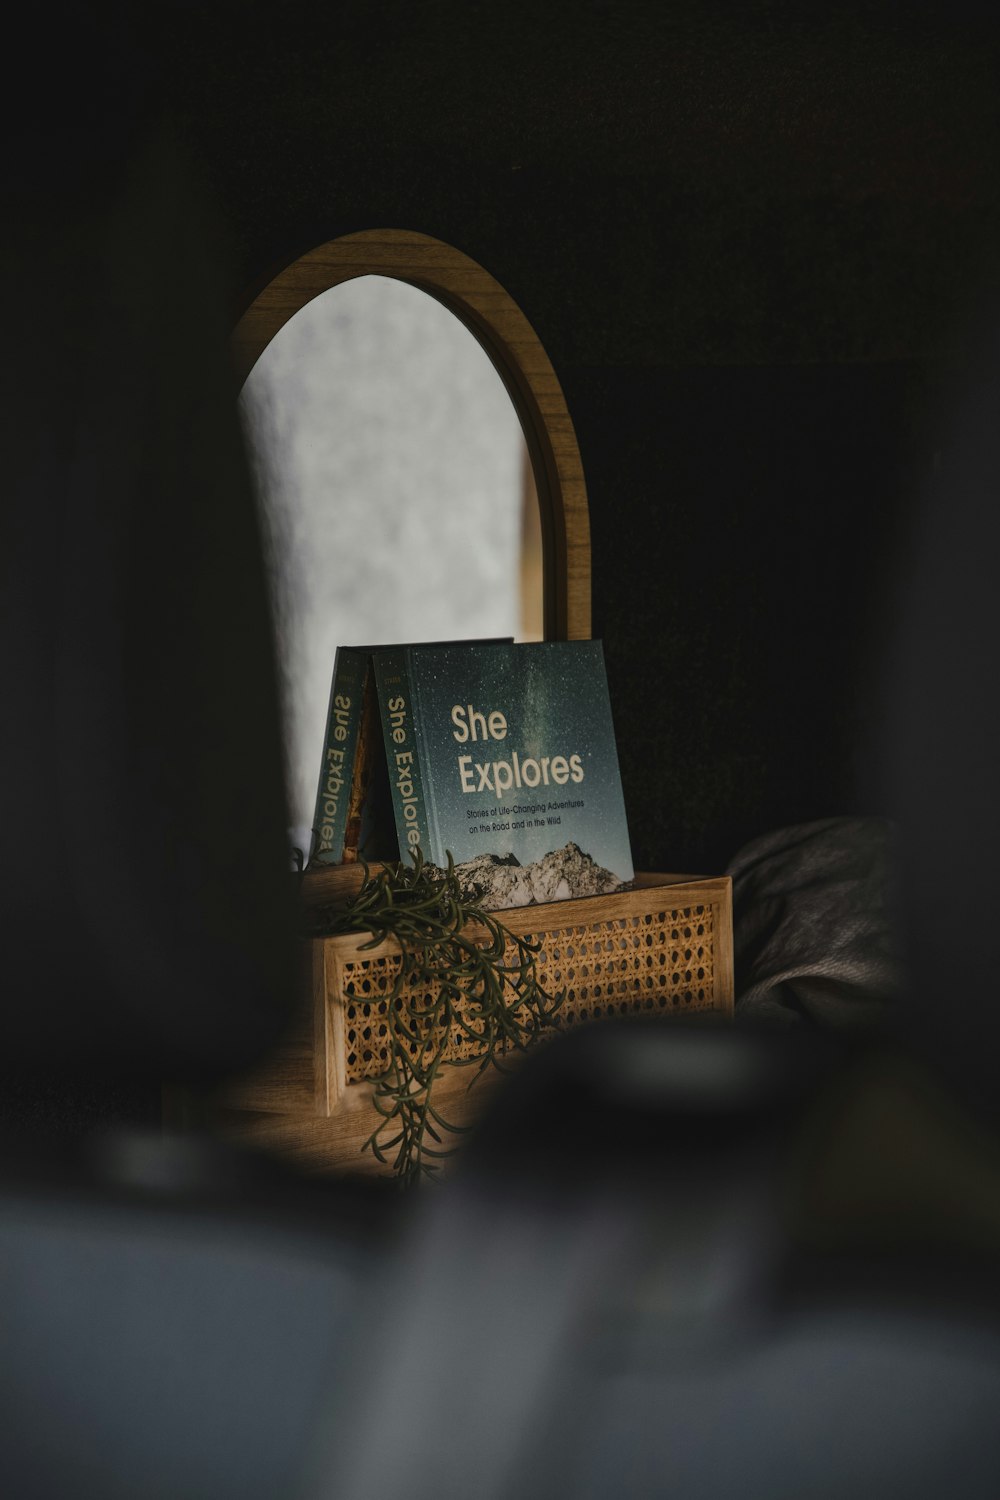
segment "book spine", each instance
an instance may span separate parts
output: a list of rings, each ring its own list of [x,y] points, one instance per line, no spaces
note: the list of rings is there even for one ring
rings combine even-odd
[[[339,648],[336,656],[328,712],[323,755],[315,808],[310,863],[339,864],[343,859],[349,805],[362,711],[366,653],[352,648]]]
[[[375,653],[373,658],[379,706],[400,856],[405,860],[412,859],[419,848],[425,859],[431,859],[428,819],[419,746],[418,728],[415,715],[406,648],[386,648]]]
[[[420,754],[423,796],[428,836],[427,844],[424,848],[424,857],[439,867],[445,867],[447,856],[443,846],[435,787],[434,769],[430,757],[423,752],[424,740],[424,722],[419,675],[418,671],[410,670],[410,686],[413,705],[414,730]]]

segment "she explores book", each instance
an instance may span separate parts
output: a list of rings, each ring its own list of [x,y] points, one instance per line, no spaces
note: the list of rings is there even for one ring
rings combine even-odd
[[[443,868],[450,853],[466,883],[493,909],[621,890],[634,878],[601,642],[577,642],[448,644],[377,649],[372,657],[399,851],[404,857],[420,848],[426,862]]]

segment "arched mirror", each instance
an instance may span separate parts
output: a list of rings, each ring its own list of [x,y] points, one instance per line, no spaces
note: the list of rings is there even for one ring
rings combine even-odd
[[[343,237],[296,261],[258,296],[237,327],[235,348],[242,385],[241,412],[261,495],[272,563],[287,725],[292,812],[297,842],[307,842],[332,664],[336,645],[506,635],[521,639],[589,636],[589,531],[579,454],[559,387],[543,349],[519,309],[487,272],[459,252],[424,236],[389,231]]]

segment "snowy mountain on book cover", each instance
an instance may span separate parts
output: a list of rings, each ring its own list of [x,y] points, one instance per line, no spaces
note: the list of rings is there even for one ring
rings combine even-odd
[[[428,864],[444,868],[450,853],[463,881],[495,909],[621,890],[634,878],[601,643],[597,641],[398,648],[375,653],[375,669],[400,851],[406,856],[419,848]]]
[[[621,889],[623,882],[618,876],[599,866],[573,842],[526,866],[521,866],[515,855],[481,854],[455,867],[454,872],[467,892],[488,910],[498,910],[610,893]]]

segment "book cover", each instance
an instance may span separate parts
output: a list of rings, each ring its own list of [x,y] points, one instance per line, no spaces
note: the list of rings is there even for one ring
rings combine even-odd
[[[375,651],[373,661],[399,849],[404,858],[419,848],[428,864],[444,868],[450,853],[466,884],[495,909],[620,890],[634,878],[601,642],[600,641],[413,646]]]

